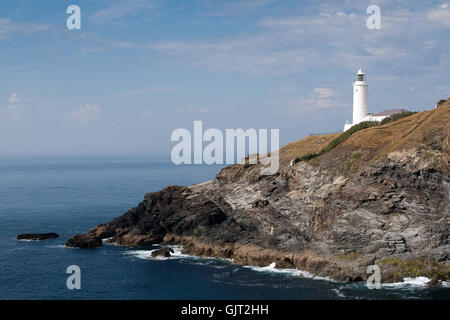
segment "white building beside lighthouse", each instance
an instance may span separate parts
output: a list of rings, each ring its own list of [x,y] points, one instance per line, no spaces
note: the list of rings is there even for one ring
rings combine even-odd
[[[380,121],[389,116],[406,111],[402,109],[388,110],[382,112],[377,114],[372,114],[368,113],[368,84],[365,77],[365,73],[360,68],[356,74],[356,79],[353,83],[353,123],[346,123],[344,127],[344,131],[345,131],[352,127],[352,126],[364,121]]]

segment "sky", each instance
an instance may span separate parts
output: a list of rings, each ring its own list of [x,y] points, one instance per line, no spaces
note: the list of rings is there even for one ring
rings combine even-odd
[[[402,108],[414,111],[432,109],[438,100],[450,97],[450,1],[359,0],[355,1],[231,0],[227,1],[209,0],[69,0],[1,0],[0,5],[0,156],[43,155],[99,155],[140,154],[169,155],[175,143],[169,140],[174,129],[185,128],[192,132],[194,120],[202,120],[204,129],[280,129],[280,146],[315,133],[341,132],[346,119],[352,120],[352,82],[359,67],[363,67],[369,84],[369,112],[376,113],[387,109]],[[66,8],[77,4],[81,10],[81,30],[68,30]],[[366,23],[371,14],[366,11],[370,5],[378,5],[381,11],[381,29],[369,29]]]

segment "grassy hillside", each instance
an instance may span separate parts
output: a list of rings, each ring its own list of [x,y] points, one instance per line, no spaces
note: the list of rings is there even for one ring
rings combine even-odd
[[[338,137],[340,133],[325,135],[317,135],[309,136],[301,140],[287,144],[286,146],[280,149],[280,167],[284,167],[288,166],[291,160],[305,156],[308,154],[317,153],[325,147],[334,139]]]
[[[351,174],[373,161],[381,158],[393,151],[398,151],[416,149],[423,153],[425,157],[441,157],[440,169],[448,172],[449,137],[450,133],[450,98],[440,104],[437,109],[417,113],[389,122],[360,130],[347,137],[342,134],[338,134],[318,136],[311,136],[283,147],[280,151],[281,168],[287,166],[292,159],[299,158],[309,154],[318,154],[307,162],[326,168],[332,168],[338,171]]]

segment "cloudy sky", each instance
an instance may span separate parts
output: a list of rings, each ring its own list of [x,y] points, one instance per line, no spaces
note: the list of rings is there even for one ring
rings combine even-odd
[[[369,84],[369,108],[372,113],[392,108],[402,108],[418,111],[432,108],[437,101],[450,96],[450,1],[373,1],[211,0],[69,0],[1,0],[0,7],[0,155],[131,154],[154,154],[169,155],[174,143],[169,140],[172,130],[179,128],[193,129],[193,120],[202,120],[204,128],[275,128],[280,129],[281,145],[315,133],[340,131],[352,112],[352,81],[359,66],[365,70]],[[73,3],[81,7],[81,30],[68,30],[66,26],[66,8]],[[366,22],[369,15],[366,11],[369,5],[378,5],[381,10],[381,30],[367,29]]]

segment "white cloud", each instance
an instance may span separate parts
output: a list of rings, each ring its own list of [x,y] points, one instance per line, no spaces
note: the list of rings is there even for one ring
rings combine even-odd
[[[147,109],[144,113],[145,116],[149,117],[154,116],[152,115],[156,112],[154,110],[150,109],[148,111]]]
[[[317,94],[317,98],[320,99],[328,99],[338,95],[339,94],[332,89],[326,88],[315,88],[313,92]]]
[[[20,98],[17,92],[15,92],[8,98],[8,102],[7,106],[0,109],[1,112],[5,114],[24,109],[24,107]]]
[[[178,110],[181,112],[186,112],[200,114],[205,114],[209,112],[209,108],[208,107],[198,106],[189,106],[189,107],[182,109]]]
[[[438,7],[430,11],[430,7],[419,2],[408,5],[396,5],[383,1],[382,20],[382,30],[369,30],[366,26],[366,6],[360,3],[332,4],[319,3],[319,12],[307,15],[293,15],[288,12],[280,18],[269,18],[259,21],[251,31],[247,31],[231,36],[191,40],[172,40],[149,43],[126,41],[111,41],[93,40],[99,43],[102,51],[117,48],[135,50],[148,50],[156,52],[154,61],[160,65],[165,64],[196,68],[219,73],[239,73],[248,76],[273,75],[280,76],[313,72],[315,68],[328,69],[331,73],[344,68],[352,70],[362,67],[370,71],[376,69],[382,72],[390,72],[420,75],[424,74],[424,69],[429,68],[426,72],[433,73],[445,67],[441,54],[449,45],[440,40],[447,24],[450,24],[450,19],[445,19],[448,11]],[[428,44],[430,36],[445,48],[438,50]],[[244,1],[233,2],[243,6],[257,5]],[[129,93],[136,94],[149,92],[144,89]],[[438,23],[430,23],[436,16],[441,17]],[[99,46],[93,46],[93,50],[98,50]]]
[[[344,107],[345,105],[339,100],[339,96],[341,96],[341,93],[332,89],[328,88],[316,88],[307,95],[308,96],[299,99],[293,104],[293,108],[295,111],[318,110],[326,108]]]
[[[440,9],[432,9],[427,13],[426,18],[431,21],[438,24],[441,24],[447,27],[450,27],[450,9],[447,3],[440,5]]]
[[[9,105],[3,110],[8,111],[23,110],[24,108],[23,106],[15,105]]]
[[[248,14],[249,12],[257,10],[262,8],[272,3],[274,0],[243,0],[239,1],[204,1],[203,4],[205,8],[202,13],[206,15],[217,16],[236,16]]]
[[[283,48],[278,48],[281,40],[274,36],[263,34],[260,34],[249,37],[240,37],[207,42],[169,41],[156,43],[148,46],[149,49],[162,52],[169,59],[176,62],[202,68],[214,72],[240,72],[248,75],[273,74],[280,75],[288,73],[293,73],[306,70],[308,65],[317,61],[318,57],[317,52],[312,49],[303,47],[293,47],[289,49]]]
[[[94,105],[88,104],[87,105],[78,109],[77,110],[68,112],[68,116],[73,119],[77,121],[82,122],[84,123],[95,119],[101,111],[98,105]]]
[[[137,90],[129,91],[119,95],[122,96],[130,96],[135,95],[148,94],[164,92],[170,91],[174,90],[174,88],[169,86],[162,86],[158,87],[154,87]]]
[[[12,94],[8,100],[8,103],[12,104],[19,103],[20,101],[20,100],[19,96],[17,92],[16,92]]]
[[[407,73],[423,74],[423,68],[434,65],[435,69],[428,72],[433,72],[443,67],[439,51],[426,44],[432,34],[435,39],[440,39],[443,31],[443,26],[450,25],[450,10],[437,9],[431,12],[429,8],[407,9],[408,7],[399,6],[382,9],[382,30],[369,30],[366,26],[367,15],[364,8],[325,10],[316,14],[264,19],[257,23],[257,29],[231,37],[191,41],[175,40],[158,42],[145,46],[150,50],[159,52],[169,62],[205,69],[214,72],[238,72],[247,75],[285,75],[309,72],[315,68],[342,69],[343,67],[354,70],[362,66],[367,69],[387,70],[386,66],[394,66],[389,72],[401,71]],[[440,20],[436,25],[428,23],[431,18]],[[417,65],[416,69],[410,66]]]
[[[100,23],[109,23],[120,20],[126,17],[144,16],[148,18],[152,18],[157,17],[158,13],[157,9],[161,6],[164,1],[162,0],[116,0],[114,1],[109,1],[109,6],[94,13],[92,16],[93,21]]]
[[[0,18],[0,40],[5,38],[11,34],[16,33],[22,33],[31,34],[42,31],[46,31],[50,29],[50,25],[46,24],[31,23],[15,22],[9,19],[5,18]]]
[[[0,119],[4,119],[9,117],[10,116],[21,114],[20,113],[23,109],[24,111],[24,107],[20,105],[14,104],[10,104],[5,107],[0,108]]]
[[[148,46],[148,49],[162,52],[167,57],[179,63],[191,65],[215,72],[237,72],[249,75],[257,75],[266,74],[283,75],[304,72],[313,67],[328,65],[336,60],[336,51],[348,52],[364,43],[361,34],[364,33],[365,24],[354,18],[354,14],[339,17],[335,15],[331,17],[324,16],[302,17],[283,19],[267,19],[260,22],[258,26],[264,28],[262,32],[208,41],[171,41],[159,42]],[[323,49],[322,46],[331,46],[337,49]],[[345,33],[349,35],[342,39]],[[359,38],[361,43],[356,43]],[[360,32],[358,36],[358,24]]]

